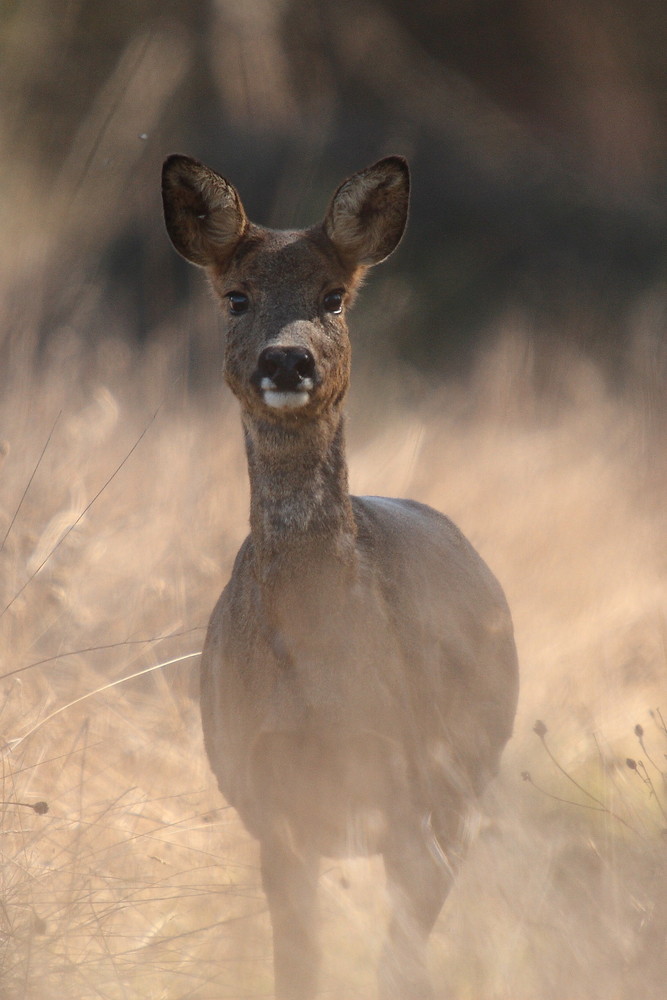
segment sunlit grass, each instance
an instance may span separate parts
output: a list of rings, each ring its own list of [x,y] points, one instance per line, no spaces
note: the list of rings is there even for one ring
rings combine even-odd
[[[197,659],[209,615],[246,531],[248,495],[241,434],[235,405],[217,385],[221,340],[210,301],[163,282],[150,295],[169,297],[168,319],[144,320],[142,348],[133,346],[140,325],[121,293],[104,285],[109,258],[131,233],[146,244],[147,276],[160,267],[150,242],[160,238],[158,181],[164,109],[183,100],[179,87],[200,49],[169,19],[129,38],[98,91],[86,95],[68,141],[52,136],[58,164],[44,163],[31,130],[34,83],[58,72],[78,11],[47,18],[47,5],[18,4],[7,21],[0,103],[2,241],[0,255],[0,987],[1,1000],[217,1000],[272,996],[270,930],[254,844],[219,795],[204,755],[197,703]],[[451,515],[502,580],[513,612],[522,671],[520,711],[499,779],[485,797],[481,830],[432,937],[431,956],[438,1000],[662,1000],[667,929],[664,744],[649,712],[667,708],[664,288],[627,315],[634,347],[615,390],[592,362],[558,345],[561,331],[553,330],[544,357],[521,317],[500,324],[468,377],[439,381],[387,363],[389,341],[409,338],[417,292],[393,265],[373,278],[352,319],[355,364],[348,430],[353,491],[415,497]],[[325,961],[321,996],[344,1000],[371,997],[386,910],[379,859],[322,862],[321,891]],[[309,154],[300,139],[287,162],[305,184],[285,174],[275,212],[305,210],[317,168],[326,174],[324,129]],[[286,63],[272,61],[274,73],[244,84],[268,128],[295,111],[276,83]],[[228,120],[244,121],[234,75],[216,58]],[[441,76],[421,66],[430,93],[427,131],[449,127],[431,93]],[[542,719],[559,770],[532,729]],[[655,786],[649,789],[626,759],[645,762]],[[418,123],[410,117],[403,139],[418,149]],[[226,30],[218,41],[238,53],[237,37]],[[272,56],[274,36],[265,34],[262,51]],[[262,16],[278,24],[273,7],[264,4]],[[221,26],[231,11],[212,5]],[[462,261],[448,262],[456,283]]]
[[[226,397],[154,407],[140,404],[141,361],[136,370],[111,388],[97,382],[69,387],[66,369],[25,381],[36,403],[29,421],[23,404],[7,395],[2,404],[4,439],[2,533],[2,618],[2,873],[0,939],[4,994],[8,997],[215,998],[271,994],[270,932],[253,844],[219,796],[205,761],[196,702],[196,665],[206,620],[248,523],[244,460],[236,412]],[[469,382],[396,403],[384,420],[363,421],[363,387],[357,387],[350,430],[352,482],[355,491],[413,495],[446,511],[462,525],[502,580],[512,604],[522,665],[522,694],[515,738],[507,749],[503,774],[487,798],[482,829],[432,938],[433,969],[442,995],[528,1000],[625,996],[623,978],[652,990],[660,979],[653,940],[664,919],[665,846],[655,805],[624,760],[641,757],[633,727],[640,722],[647,734],[664,682],[663,554],[658,542],[665,516],[655,493],[637,487],[651,475],[649,441],[637,448],[640,414],[589,375],[588,389],[548,405],[530,395],[530,379],[503,397],[502,382],[513,378],[504,347],[499,348],[486,401],[481,398],[488,365]],[[323,862],[322,884],[325,960],[322,996],[369,996],[385,913],[381,864],[361,862]],[[545,720],[554,752],[565,771],[609,807],[608,814],[585,810],[532,731],[536,717]],[[48,814],[29,807],[47,801]]]

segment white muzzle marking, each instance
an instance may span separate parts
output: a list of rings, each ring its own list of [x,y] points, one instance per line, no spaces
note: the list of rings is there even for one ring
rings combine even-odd
[[[313,385],[312,378],[303,379],[299,387],[294,390],[277,390],[271,378],[262,378],[261,387],[264,402],[270,407],[280,409],[297,409],[308,403]]]

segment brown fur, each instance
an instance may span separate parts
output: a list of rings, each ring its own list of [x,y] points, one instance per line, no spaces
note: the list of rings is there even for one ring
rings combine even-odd
[[[207,752],[222,791],[261,844],[263,882],[273,923],[276,994],[281,1000],[307,1000],[315,996],[318,961],[316,906],[318,856],[382,852],[394,907],[380,970],[381,1000],[415,1000],[432,996],[425,965],[425,945],[463,852],[465,821],[471,803],[494,773],[512,728],[517,696],[517,667],[510,615],[498,582],[453,524],[437,512],[414,502],[349,496],[344,448],[342,404],[349,380],[350,351],[345,312],[367,267],[385,258],[400,240],[408,211],[408,173],[405,161],[392,156],[352,176],[337,189],[322,224],[301,232],[275,232],[248,223],[239,197],[231,184],[196,162],[172,156],[164,170],[165,218],[174,246],[190,260],[205,267],[228,320],[225,378],[241,403],[251,489],[250,532],[211,619],[202,661],[202,715]],[[275,383],[261,359],[274,349],[305,361],[302,396],[292,409],[293,394],[269,406]],[[233,316],[229,293],[247,295],[247,311]],[[341,290],[344,304],[339,315],[327,308],[327,293]]]

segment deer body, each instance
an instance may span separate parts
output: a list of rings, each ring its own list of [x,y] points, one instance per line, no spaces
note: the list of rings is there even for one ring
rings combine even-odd
[[[385,258],[400,240],[407,215],[408,177],[404,161],[391,156],[345,181],[334,195],[323,224],[301,232],[273,232],[249,223],[235,188],[193,159],[175,156],[165,163],[163,187],[167,228],[177,250],[205,270],[228,315],[225,377],[241,403],[251,490],[250,532],[211,618],[201,665],[202,715],[206,749],[221,790],[260,844],[263,883],[271,911],[277,998],[307,1000],[315,996],[318,964],[316,885],[319,856],[383,853],[393,908],[380,970],[380,997],[413,1000],[432,996],[425,963],[426,940],[448,891],[464,846],[465,817],[494,771],[512,728],[517,696],[517,667],[510,615],[499,583],[450,520],[416,501],[349,496],[341,409],[349,378],[350,348],[344,315],[367,268]]]

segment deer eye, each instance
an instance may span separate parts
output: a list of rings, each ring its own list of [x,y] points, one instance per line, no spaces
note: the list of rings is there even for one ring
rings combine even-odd
[[[237,291],[232,291],[225,296],[229,302],[229,308],[232,315],[238,316],[246,312],[249,305],[249,300],[247,294]]]
[[[326,294],[323,300],[323,304],[325,311],[334,314],[339,314],[342,312],[344,292],[344,289],[336,289]]]

